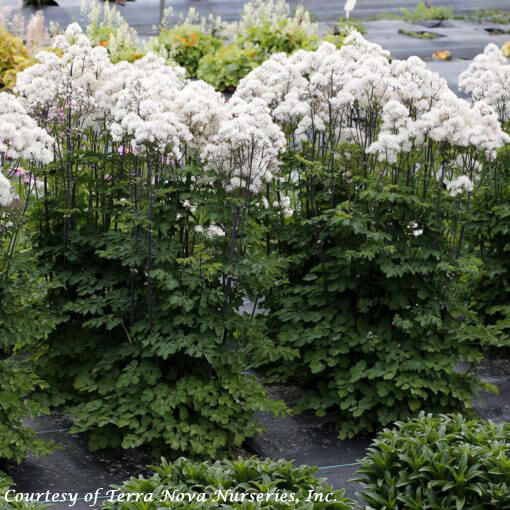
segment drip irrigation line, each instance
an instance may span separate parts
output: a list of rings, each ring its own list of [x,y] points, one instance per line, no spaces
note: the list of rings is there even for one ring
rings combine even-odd
[[[68,428],[57,429],[49,430],[39,431],[35,433],[37,435],[49,433],[66,432],[70,430],[71,430],[72,426]]]
[[[319,470],[331,469],[338,468],[349,467],[356,466],[360,464],[360,462],[356,462],[352,463],[343,464],[324,466],[318,467]]]

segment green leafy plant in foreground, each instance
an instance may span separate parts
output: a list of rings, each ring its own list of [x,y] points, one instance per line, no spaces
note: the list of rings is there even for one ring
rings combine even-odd
[[[510,508],[510,425],[506,423],[497,424],[475,420],[469,420],[459,415],[426,415],[421,413],[418,418],[396,423],[395,428],[382,430],[373,442],[357,473],[364,489],[359,493],[373,510],[425,509],[489,510],[502,510]]]
[[[263,508],[275,510],[285,509],[290,507],[299,510],[311,509],[338,510],[354,509],[354,501],[344,497],[344,490],[335,490],[322,479],[316,478],[316,469],[308,466],[294,466],[291,462],[283,460],[276,461],[253,458],[210,462],[194,462],[185,458],[181,458],[170,464],[163,459],[161,466],[155,467],[156,474],[149,478],[132,478],[119,489],[127,496],[134,493],[152,496],[152,501],[146,501],[119,503],[106,503],[103,508],[110,509],[144,509],[169,508],[193,510],[199,510],[211,508],[234,509],[247,509]],[[198,497],[199,493],[205,493],[205,502],[170,501],[168,496],[164,502],[165,491],[189,494]],[[237,497],[237,500],[223,500],[219,491],[223,491],[227,498]],[[257,496],[266,499],[257,502]],[[241,498],[246,498],[244,504]]]

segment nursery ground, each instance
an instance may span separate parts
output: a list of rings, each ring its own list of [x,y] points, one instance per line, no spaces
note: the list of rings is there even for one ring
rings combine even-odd
[[[83,438],[70,435],[67,431],[71,425],[68,419],[58,414],[39,418],[29,423],[40,435],[56,441],[63,448],[48,457],[35,458],[31,457],[19,465],[10,466],[9,473],[16,483],[18,492],[78,492],[80,497],[101,487],[106,490],[113,484],[118,484],[130,477],[145,472],[150,459],[138,451],[126,451],[90,452]],[[250,441],[247,446],[253,453],[263,457],[293,459],[298,463],[319,466],[318,476],[327,478],[335,488],[347,488],[347,496],[354,497],[359,485],[351,481],[357,468],[357,461],[364,455],[370,439],[362,439],[340,441],[336,439],[335,423],[327,418],[318,418],[311,414],[305,413],[301,415],[281,418],[262,414],[257,418],[266,427],[266,432]],[[475,409],[481,417],[493,420],[510,422],[510,361],[489,361],[478,368],[484,380],[499,387],[499,394],[484,392],[475,402]],[[274,386],[269,389],[272,398],[283,399],[291,408],[299,397],[299,390],[291,387]],[[79,510],[90,508],[89,504],[80,500],[75,508]],[[64,504],[55,508],[67,508]]]

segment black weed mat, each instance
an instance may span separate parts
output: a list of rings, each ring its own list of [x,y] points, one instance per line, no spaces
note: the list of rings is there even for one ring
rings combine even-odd
[[[54,414],[47,417],[41,417],[29,423],[40,435],[58,443],[63,448],[47,457],[31,457],[19,465],[6,466],[14,481],[18,492],[34,493],[50,491],[50,493],[77,493],[80,499],[73,508],[81,510],[92,507],[82,499],[86,494],[95,492],[99,487],[103,489],[102,495],[113,485],[118,485],[132,476],[149,473],[146,465],[152,462],[149,457],[138,451],[126,451],[90,452],[83,437],[68,434],[71,423],[65,416]],[[318,476],[326,478],[335,488],[345,488],[348,496],[353,498],[360,485],[351,481],[358,466],[357,462],[365,455],[370,439],[362,439],[339,441],[336,436],[336,424],[327,418],[319,418],[310,413],[304,413],[299,416],[276,417],[262,413],[257,417],[266,430],[262,435],[251,440],[248,446],[253,453],[261,457],[293,459],[298,465],[305,464],[318,466]],[[480,375],[488,382],[498,387],[499,394],[483,392],[475,402],[474,408],[481,417],[495,421],[510,421],[510,360],[494,360],[485,363],[478,368]],[[290,407],[299,399],[300,391],[294,387],[273,386],[268,389],[272,398],[285,400]],[[68,504],[56,504],[54,508],[69,508]],[[95,508],[102,503],[101,498]]]
[[[136,450],[113,450],[94,452],[89,451],[85,438],[75,435],[71,435],[67,432],[72,424],[64,415],[53,414],[49,416],[44,416],[29,422],[28,425],[35,429],[40,437],[55,441],[61,448],[50,455],[43,457],[30,457],[20,464],[7,466],[7,471],[14,480],[16,491],[24,493],[43,493],[47,491],[51,494],[78,493],[78,501],[72,508],[79,510],[90,509],[92,504],[83,501],[87,493],[95,493],[98,488],[103,489],[95,507],[99,507],[111,485],[119,485],[132,476],[150,473],[146,465],[151,463],[151,458]],[[70,508],[69,504],[59,503],[51,508]]]

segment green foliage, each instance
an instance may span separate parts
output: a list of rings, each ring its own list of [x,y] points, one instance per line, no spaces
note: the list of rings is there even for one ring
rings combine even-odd
[[[51,443],[36,438],[33,431],[23,426],[23,419],[28,416],[32,417],[46,410],[36,401],[26,397],[37,388],[44,387],[44,383],[28,367],[26,362],[11,358],[0,360],[0,459],[9,459],[21,462],[29,453],[36,454],[45,454],[51,452]]]
[[[424,2],[420,2],[414,10],[403,8],[401,10],[401,15],[404,20],[413,23],[421,21],[436,20],[442,20],[451,19],[453,16],[453,12],[451,8],[447,7],[428,7]]]
[[[459,16],[455,16],[456,19],[464,19],[470,21],[483,22],[499,24],[510,24],[510,11],[501,9],[481,9],[470,12],[464,15]]]
[[[235,44],[231,44],[223,47],[214,53],[205,55],[200,62],[197,73],[198,78],[202,79],[212,85],[216,89],[220,91],[233,91],[237,86],[241,78],[245,76],[260,63],[260,57],[257,49],[252,48],[248,49],[241,48]]]
[[[470,421],[459,415],[426,415],[422,413],[418,418],[396,424],[395,428],[381,431],[369,449],[367,457],[361,461],[361,467],[357,472],[364,487],[361,493],[372,510],[427,509],[500,510],[510,508],[510,460],[508,456],[510,445],[510,424],[498,424],[474,420]]]
[[[266,60],[271,54],[282,52],[290,54],[299,49],[313,50],[317,45],[318,41],[318,37],[314,35],[310,35],[307,31],[298,26],[290,26],[292,21],[288,18],[278,20],[276,23],[266,23],[258,25],[255,24],[247,27],[247,31],[239,35],[237,42],[241,47],[246,48],[255,47],[258,51],[260,62]]]
[[[5,28],[0,28],[0,89],[5,88],[9,89],[14,87],[16,80],[16,74],[32,64],[33,62],[22,40],[13,36]]]
[[[20,503],[22,502],[7,502],[5,499],[5,495],[8,490],[12,490],[14,484],[10,478],[4,473],[0,470],[0,510],[29,510],[42,509],[43,505]],[[12,499],[12,493],[9,494],[9,499]]]
[[[199,27],[191,25],[184,24],[172,29],[162,29],[158,37],[151,40],[150,47],[154,52],[167,58],[186,69],[188,77],[192,78],[196,78],[200,60],[206,55],[215,53],[223,44],[221,40],[203,31]]]
[[[346,510],[354,508],[354,501],[344,497],[344,490],[336,490],[323,480],[315,477],[316,469],[308,466],[297,467],[287,461],[260,460],[256,458],[218,461],[214,462],[195,462],[181,458],[172,463],[167,463],[164,458],[161,466],[155,468],[156,474],[149,478],[132,478],[121,487],[121,492],[126,495],[138,493],[146,497],[146,501],[118,503],[108,503],[102,508],[111,509],[134,509],[179,508],[190,510],[201,510],[205,508],[244,509],[266,508],[276,510],[292,507],[298,510],[311,509]],[[175,492],[195,495],[195,501],[173,502],[167,497]],[[319,503],[314,503],[310,499],[310,491]],[[236,501],[224,500],[224,499],[238,496]],[[257,502],[257,496],[265,499]],[[198,500],[199,497],[205,498],[205,502]]]
[[[115,6],[105,2],[103,5],[93,4],[87,14],[88,18],[87,34],[92,44],[106,47],[110,56],[111,61],[115,63],[123,60],[132,62],[142,57],[144,53],[142,46],[135,29],[129,26],[127,22]]]
[[[48,412],[45,403],[31,397],[32,393],[47,386],[34,372],[30,362],[22,353],[26,345],[35,345],[46,338],[55,325],[54,317],[45,302],[49,288],[26,241],[20,238],[23,225],[20,202],[17,202],[8,209],[2,211],[3,222],[0,226],[0,252],[2,260],[0,267],[0,459],[10,459],[20,462],[29,454],[44,454],[50,451],[51,443],[36,439],[32,430],[25,427],[22,421],[27,417],[32,417]]]
[[[501,152],[499,157],[491,166],[481,183],[481,192],[474,204],[473,213],[467,227],[467,235],[474,247],[478,249],[478,253],[481,259],[481,269],[473,278],[466,282],[466,299],[469,299],[474,309],[480,317],[488,326],[495,339],[495,346],[504,347],[507,351],[510,347],[510,187],[510,150],[506,148]]]
[[[453,295],[451,281],[463,273],[463,261],[450,262],[440,249],[434,249],[432,240],[426,233],[418,237],[404,230],[405,218],[427,213],[426,205],[396,192],[365,193],[356,204],[345,202],[315,218],[290,224],[288,231],[281,231],[281,240],[293,254],[289,274],[289,285],[273,290],[273,325],[281,346],[295,350],[295,359],[285,364],[288,371],[285,375],[304,386],[307,393],[299,408],[313,409],[319,416],[330,412],[337,416],[341,438],[352,437],[414,414],[421,409],[434,410],[460,409],[467,405],[477,386],[476,375],[454,371],[459,359],[476,360],[481,356],[472,345],[473,337],[482,338],[485,331]]]
[[[118,154],[116,146],[107,157],[81,133],[81,146],[89,149],[76,151],[72,168],[75,194],[66,193],[65,180],[68,169],[66,157],[47,168],[49,194],[32,210],[32,223],[38,226],[34,240],[48,266],[54,287],[48,300],[52,309],[60,311],[59,325],[49,338],[35,346],[37,371],[50,385],[52,403],[63,407],[75,418],[75,431],[89,431],[92,449],[121,445],[125,449],[147,444],[154,452],[212,457],[237,450],[245,439],[260,430],[253,418],[256,411],[278,412],[283,406],[270,400],[261,384],[245,372],[267,359],[275,359],[274,346],[266,337],[266,318],[237,314],[245,295],[253,297],[269,287],[282,269],[277,256],[259,258],[260,230],[251,218],[244,219],[245,231],[232,259],[227,259],[239,198],[229,196],[223,189],[199,188],[204,170],[192,164],[175,166],[162,162],[162,155],[134,157],[124,146]],[[195,225],[208,225],[214,220],[227,234],[213,239],[196,232]],[[198,204],[192,213],[183,203]],[[104,144],[112,144],[105,134]]]

